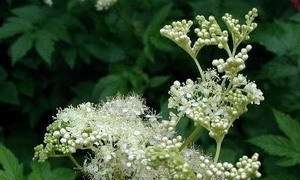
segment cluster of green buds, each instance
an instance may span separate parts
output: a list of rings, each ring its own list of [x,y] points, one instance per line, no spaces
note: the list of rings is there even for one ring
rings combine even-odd
[[[254,8],[248,12],[249,13],[245,15],[245,24],[241,25],[238,20],[232,17],[233,16],[227,13],[222,18],[226,25],[227,25],[228,29],[231,33],[233,41],[234,46],[238,46],[242,41],[250,39],[249,34],[257,27],[257,23],[253,22],[258,15],[258,12],[256,8]]]

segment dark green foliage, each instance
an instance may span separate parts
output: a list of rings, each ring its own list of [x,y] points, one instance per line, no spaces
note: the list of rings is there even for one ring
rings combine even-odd
[[[24,178],[23,171],[23,167],[19,162],[17,158],[7,149],[3,146],[1,144],[0,149],[0,163],[3,169],[0,172],[0,178],[4,180],[23,180]]]
[[[33,145],[39,141],[57,108],[86,101],[98,102],[111,95],[137,92],[147,99],[148,105],[165,116],[169,87],[175,79],[183,81],[188,78],[194,79],[198,76],[188,56],[179,48],[159,34],[159,29],[171,21],[185,18],[192,19],[196,14],[215,15],[220,22],[223,13],[229,12],[241,19],[243,14],[253,7],[257,7],[259,11],[258,28],[251,37],[252,49],[245,74],[256,81],[265,94],[265,102],[260,106],[251,106],[248,113],[233,128],[224,144],[224,150],[221,154],[221,159],[232,161],[245,152],[250,154],[257,150],[262,156],[262,172],[264,180],[298,180],[300,156],[299,142],[300,96],[300,16],[290,1],[276,0],[232,0],[228,1],[220,0],[119,0],[109,11],[97,12],[91,2],[80,3],[76,0],[61,1],[55,0],[53,7],[48,7],[39,0],[5,0],[0,2],[0,105],[1,109],[0,134],[0,141],[9,147],[21,160],[17,160],[6,148],[0,147],[1,179],[60,179],[74,179],[74,175],[67,169],[55,168],[51,169],[49,164],[34,164],[30,167]],[[212,53],[211,48],[205,48],[199,58],[204,66],[210,67],[211,60],[221,55]],[[214,147],[209,138],[202,136],[198,141],[204,151],[210,151]],[[181,133],[188,133],[192,126],[186,119],[179,127]],[[276,111],[274,119],[271,108],[291,115],[294,120]],[[262,148],[251,146],[242,139],[250,139],[252,143]],[[51,165],[55,167],[61,163],[66,163],[55,160]]]
[[[24,174],[23,167],[22,165],[14,155],[13,153],[8,150],[8,149],[1,145],[0,146],[0,164],[3,168],[0,172],[0,179],[3,180],[57,180],[74,180],[75,176],[74,172],[70,169],[62,168],[51,169],[50,165],[47,163],[40,163],[34,162],[32,165],[32,171],[27,175]]]
[[[277,123],[280,129],[286,136],[286,137],[281,136],[277,135],[264,135],[257,137],[252,138],[250,141],[253,144],[260,147],[266,151],[268,153],[272,155],[283,157],[278,163],[278,165],[283,166],[293,166],[299,164],[300,164],[300,144],[299,146],[300,140],[300,123],[286,115],[277,111],[274,111],[274,115]]]

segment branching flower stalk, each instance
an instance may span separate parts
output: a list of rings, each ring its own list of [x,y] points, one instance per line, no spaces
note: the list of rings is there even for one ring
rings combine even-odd
[[[196,16],[198,27],[193,30],[199,38],[193,43],[188,34],[194,22],[185,20],[173,22],[171,25],[167,25],[161,29],[161,34],[170,39],[189,54],[199,70],[200,76],[196,81],[189,79],[182,83],[176,80],[169,90],[170,96],[168,106],[171,110],[167,119],[162,118],[151,111],[145,104],[144,100],[138,96],[132,95],[127,97],[117,96],[99,104],[84,103],[75,107],[71,106],[64,109],[60,109],[54,118],[54,122],[48,126],[43,143],[35,148],[35,160],[44,161],[51,157],[63,156],[69,157],[77,169],[95,180],[121,179],[146,180],[165,179],[188,180],[248,180],[262,176],[258,171],[260,165],[257,152],[250,157],[244,156],[235,164],[227,162],[219,162],[219,157],[223,140],[234,122],[246,111],[249,104],[259,104],[265,98],[254,82],[249,81],[240,73],[245,67],[245,62],[248,58],[248,53],[251,49],[250,44],[243,48],[237,54],[238,47],[243,41],[249,39],[249,33],[253,31],[257,25],[253,22],[258,10],[252,9],[245,17],[246,23],[242,25],[230,15],[226,13],[223,19],[229,30],[222,30],[214,17],[210,16],[207,20],[204,16]],[[225,49],[229,58],[212,60],[212,64],[215,68],[203,70],[196,58],[202,48],[209,45],[216,45],[221,49]],[[216,142],[217,146],[214,159],[192,146],[204,129],[208,130],[209,134]],[[185,116],[194,121],[194,131],[184,140],[176,130],[177,123]],[[79,150],[87,152],[84,162],[77,162],[74,157]],[[232,37],[232,45],[227,44]]]
[[[253,82],[248,83],[245,77],[239,72],[245,68],[245,62],[248,58],[248,52],[252,49],[249,44],[236,55],[236,50],[242,41],[249,39],[249,35],[258,25],[253,22],[257,14],[257,9],[253,8],[245,17],[245,24],[240,25],[238,20],[227,13],[222,18],[227,26],[232,38],[232,50],[230,49],[228,31],[222,31],[215,18],[211,16],[207,19],[203,16],[197,16],[196,19],[200,28],[195,28],[194,31],[197,34],[198,38],[193,44],[188,34],[193,23],[185,20],[174,22],[170,25],[166,25],[161,31],[162,35],[172,40],[188,53],[195,62],[200,72],[200,86],[206,84],[210,86],[205,92],[197,89],[197,87],[193,88],[194,94],[188,92],[187,97],[180,100],[175,101],[178,97],[174,96],[169,107],[174,108],[179,112],[186,115],[195,121],[196,128],[191,135],[192,139],[196,138],[194,132],[197,132],[199,128],[203,127],[209,130],[210,136],[214,138],[217,145],[214,162],[218,162],[222,142],[229,129],[238,117],[247,110],[246,106],[250,103],[254,103],[258,104],[263,98],[262,93]],[[225,49],[228,55],[227,60],[221,59],[213,60],[212,64],[217,67],[218,73],[225,73],[220,78],[215,70],[209,70],[204,73],[196,58],[201,48],[207,45],[216,45],[221,49]],[[206,112],[203,108],[199,108],[199,93],[206,98],[200,97],[206,101],[210,98],[217,100],[220,104],[213,103],[211,108],[202,102],[205,106]],[[180,91],[180,82],[175,82],[173,87]],[[216,93],[211,87],[215,87],[220,90]],[[252,91],[251,96],[247,96],[247,91]],[[170,90],[171,96],[177,92]],[[191,107],[182,107],[186,104]],[[218,83],[222,78],[220,86]],[[192,81],[189,83],[195,85]],[[190,140],[189,136],[187,139]],[[182,86],[187,86],[188,84]]]

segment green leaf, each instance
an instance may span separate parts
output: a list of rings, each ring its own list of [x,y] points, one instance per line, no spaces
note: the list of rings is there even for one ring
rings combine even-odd
[[[34,91],[34,87],[35,85],[33,81],[29,79],[26,79],[26,81],[23,81],[16,83],[17,89],[20,94],[22,93],[23,94],[29,97],[33,97]]]
[[[269,135],[261,135],[263,136],[256,137],[251,139],[249,142],[263,149],[267,152],[272,155],[281,156],[288,156],[293,148],[293,147],[290,141],[286,138],[281,136]]]
[[[69,49],[64,51],[62,51],[64,58],[66,62],[69,66],[71,68],[73,68],[75,64],[75,61],[77,57],[77,54],[76,49],[72,48]]]
[[[288,138],[280,136],[274,135],[265,135],[253,138],[249,140],[249,142],[265,150],[269,154],[282,157],[280,161],[279,160],[278,165],[283,166],[292,166],[298,164],[300,164],[300,134],[299,136],[300,125],[297,121],[293,120],[288,116],[275,110],[274,109],[274,114],[278,125],[281,130],[286,134]]]
[[[27,5],[29,6],[25,6],[18,8],[12,10],[12,13],[19,17],[20,17],[31,22],[36,23],[40,21],[44,18],[45,18],[46,13],[45,9],[38,6],[32,5]]]
[[[32,37],[30,33],[26,33],[21,36],[12,44],[11,49],[12,60],[13,64],[14,64],[26,55],[28,51],[32,48],[33,41]]]
[[[291,20],[299,23],[300,21],[300,13],[298,13],[294,14],[292,17],[288,18]]]
[[[7,72],[5,70],[1,65],[0,67],[0,81],[1,81],[5,80],[7,76]]]
[[[75,179],[75,175],[73,171],[69,169],[63,168],[59,168],[52,170],[50,167],[49,163],[40,163],[36,162],[32,164],[32,172],[29,174],[28,179],[29,180],[73,180]]]
[[[18,159],[14,156],[15,155],[8,150],[8,149],[1,145],[0,146],[0,165],[2,166],[3,170],[0,170],[0,179],[3,180],[23,180],[23,166],[19,163]]]
[[[261,179],[262,180],[298,180],[298,177],[296,177],[291,174],[284,173],[280,172],[273,172],[271,176],[268,176]]]
[[[285,134],[293,143],[298,144],[300,143],[300,125],[297,121],[292,119],[291,117],[276,110],[273,111],[276,119],[276,121],[279,127]]]
[[[293,166],[297,164],[300,164],[300,157],[299,157],[300,154],[297,155],[299,156],[296,155],[297,156],[295,159],[295,156],[287,157],[283,158],[276,163],[279,165],[285,167]]]
[[[298,54],[293,49],[298,48],[298,43],[300,39],[299,33],[300,27],[300,25],[295,23],[289,23],[281,21],[277,21],[268,24],[264,24],[261,28],[259,28],[257,33],[254,37],[255,40],[266,47],[268,50],[280,56],[291,53],[295,54],[295,53]],[[299,51],[298,55],[300,55]]]
[[[12,18],[8,18],[6,23],[0,28],[0,39],[8,38],[20,33],[29,31],[32,27],[32,24],[25,20],[21,18],[17,18],[13,17]]]
[[[200,13],[204,15],[207,15],[214,14],[215,16],[220,14],[221,1],[219,0],[203,0],[201,1],[197,0],[193,0],[188,2],[193,9],[195,14],[199,14]]]
[[[94,87],[93,96],[96,100],[103,99],[104,97],[111,96],[118,94],[118,93],[123,94],[127,92],[127,80],[121,75],[123,74],[111,74],[100,79]]]
[[[93,56],[96,58],[103,60],[103,61],[112,63],[114,62],[118,62],[124,59],[125,57],[125,53],[123,49],[117,45],[113,43],[107,42],[102,42],[104,43],[100,45],[100,44],[93,43],[87,44],[85,46],[86,50]]]
[[[52,55],[55,49],[54,46],[54,41],[52,35],[45,31],[41,31],[37,33],[35,47],[38,53],[43,59],[46,63],[51,64],[51,61]]]
[[[291,62],[288,58],[284,57],[277,57],[268,62],[269,63],[264,64],[262,68],[259,72],[259,78],[266,79],[268,79],[277,83],[277,80],[280,79],[290,77],[294,75],[297,75],[299,70],[298,69],[296,65]]]
[[[67,24],[70,22],[65,22],[69,20],[69,19],[62,15],[62,17],[61,18],[57,18],[55,17],[47,20],[47,22],[43,27],[44,31],[47,31],[47,33],[51,34],[52,38],[56,40],[60,40],[65,42],[71,44],[70,36],[67,30]]]
[[[155,77],[154,77],[150,79],[150,87],[154,88],[157,87],[161,86],[162,85],[167,82],[170,78],[170,76],[157,76]]]
[[[11,82],[0,82],[0,102],[2,102],[15,105],[19,104],[18,93],[15,85]]]
[[[151,43],[157,46],[158,47],[160,47],[168,49],[168,46],[164,45],[162,40],[160,40],[161,38],[159,34],[159,29],[164,25],[162,25],[171,12],[172,4],[168,4],[164,6],[158,11],[150,22],[143,36],[143,42],[145,47],[144,48],[144,52],[147,58],[153,61],[154,59],[154,54],[152,46],[151,48]]]

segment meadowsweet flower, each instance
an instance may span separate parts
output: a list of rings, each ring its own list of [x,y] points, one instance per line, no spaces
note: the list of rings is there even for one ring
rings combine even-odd
[[[201,76],[196,81],[188,80],[186,83],[174,82],[170,89],[169,107],[175,110],[180,117],[185,115],[194,121],[195,128],[194,132],[185,140],[193,142],[194,135],[203,127],[209,131],[209,135],[216,140],[217,147],[215,156],[213,162],[205,172],[197,172],[197,178],[212,177],[219,179],[249,179],[248,176],[259,177],[260,175],[257,170],[260,164],[257,160],[258,154],[253,155],[254,162],[243,156],[244,161],[237,163],[236,168],[231,165],[225,164],[226,168],[221,165],[216,165],[219,157],[222,141],[232,125],[242,114],[246,112],[248,104],[255,104],[259,105],[264,99],[262,91],[258,89],[256,84],[248,80],[241,72],[246,66],[245,62],[248,58],[248,54],[252,47],[248,45],[237,53],[238,47],[242,41],[249,39],[249,35],[258,25],[253,21],[257,16],[257,9],[254,8],[245,15],[245,24],[239,24],[239,21],[227,13],[222,18],[227,26],[228,30],[222,30],[213,16],[211,16],[207,19],[203,16],[197,16],[196,19],[200,27],[195,29],[198,38],[193,45],[187,33],[191,28],[192,24],[190,20],[184,31],[174,25],[182,26],[179,21],[166,26],[162,29],[161,34],[172,40],[190,54],[196,64]],[[196,56],[204,45],[216,45],[221,49],[227,50],[228,58],[224,59],[222,58],[213,60],[212,65],[217,69],[202,70]],[[186,41],[177,41],[177,34],[183,35]],[[228,43],[228,33],[231,33],[232,43],[232,48]],[[202,169],[205,169],[205,163],[202,163]],[[241,165],[249,161],[245,167]],[[185,147],[191,143],[184,143]],[[221,169],[228,169],[222,173]],[[206,158],[207,163],[211,162]]]
[[[234,122],[246,111],[249,104],[260,104],[264,99],[262,92],[254,82],[248,80],[246,76],[241,73],[246,66],[245,62],[248,58],[248,53],[251,49],[250,45],[240,49],[240,52],[236,52],[239,44],[249,38],[249,34],[256,26],[254,19],[257,15],[257,9],[252,9],[245,17],[247,22],[243,25],[227,13],[223,18],[229,30],[222,30],[213,15],[207,19],[203,16],[196,16],[199,27],[194,30],[198,38],[193,44],[188,34],[193,23],[187,20],[177,21],[161,29],[161,34],[172,40],[182,48],[193,58],[200,72],[200,77],[195,80],[188,79],[184,82],[175,81],[169,91],[170,96],[168,106],[171,110],[168,118],[164,119],[154,113],[145,105],[145,101],[138,96],[118,97],[112,98],[100,104],[84,103],[75,107],[71,106],[64,109],[60,109],[54,118],[54,122],[48,126],[44,139],[44,143],[35,148],[35,159],[42,161],[54,156],[69,156],[78,168],[92,179],[97,180],[120,179],[146,179],[152,180],[157,179],[198,180],[236,180],[257,178],[261,176],[258,170],[260,165],[257,152],[251,157],[243,156],[236,164],[218,161],[222,142]],[[216,45],[228,53],[228,58],[213,59],[212,64],[215,68],[203,70],[196,59],[198,53],[205,45]],[[200,128],[207,129],[211,137],[215,139],[217,146],[214,159],[190,145],[196,140]],[[185,139],[176,132],[176,126],[184,115],[194,121],[194,131]],[[90,156],[84,159],[83,167],[71,156],[79,150],[88,151]],[[233,41],[232,49],[228,44],[228,33],[232,34]]]
[[[44,3],[49,6],[52,6],[53,5],[53,1],[51,0],[44,0]]]
[[[116,0],[95,0],[95,6],[96,10],[101,11],[107,10],[108,9],[112,6],[118,1]],[[48,5],[48,6],[52,6],[53,5],[53,1],[51,0],[44,0],[44,3]],[[84,2],[88,0],[86,0],[79,0],[77,1]]]
[[[106,10],[108,9],[112,6],[118,1],[116,0],[97,0],[95,6],[98,11]]]

